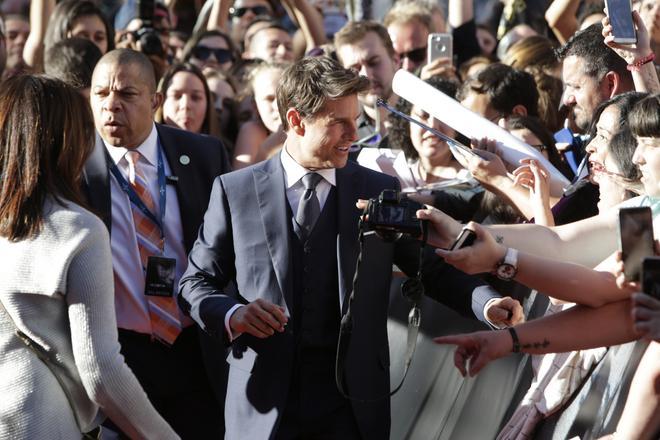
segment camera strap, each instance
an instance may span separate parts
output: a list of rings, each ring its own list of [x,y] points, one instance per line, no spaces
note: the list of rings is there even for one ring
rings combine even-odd
[[[388,398],[398,392],[404,382],[410,367],[416,347],[421,317],[420,305],[424,290],[422,282],[422,262],[428,236],[428,222],[422,222],[422,237],[419,255],[418,271],[414,278],[407,279],[401,286],[402,293],[411,303],[411,308],[408,317],[407,346],[402,378],[396,387],[387,394],[373,398],[358,398],[350,395],[345,387],[344,374],[344,364],[353,328],[352,305],[355,294],[359,272],[364,250],[365,224],[363,214],[359,221],[359,252],[352,284],[351,293],[349,297],[346,311],[341,320],[336,356],[335,371],[335,379],[338,390],[343,397],[356,402],[365,403],[374,402]]]

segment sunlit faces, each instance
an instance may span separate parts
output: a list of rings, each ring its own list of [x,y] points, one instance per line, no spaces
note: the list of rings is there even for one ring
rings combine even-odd
[[[426,49],[429,32],[427,28],[416,20],[405,23],[394,23],[388,27],[388,32],[391,38],[395,52],[398,54],[401,62],[401,68],[407,71],[412,72],[426,63]]]
[[[236,0],[234,4],[231,15],[232,23],[232,31],[236,37],[235,41],[242,41],[245,30],[250,23],[259,15],[264,15],[273,16],[273,10],[270,4],[267,0]]]
[[[337,49],[338,56],[343,66],[343,67],[355,70],[361,75],[366,77],[370,80],[371,88],[367,93],[358,95],[360,102],[369,107],[375,107],[377,98],[389,99],[392,94],[392,80],[398,66],[397,60],[391,57],[379,36],[374,32],[368,32],[362,40],[353,44],[340,45]]]
[[[190,61],[194,65],[201,69],[210,68],[219,69],[225,71],[231,67],[233,62],[232,56],[227,42],[223,37],[216,35],[211,35],[201,39],[192,51]]]
[[[200,133],[205,118],[208,103],[206,97],[203,83],[197,76],[192,73],[183,71],[179,71],[172,78],[166,93],[163,105],[163,117],[166,124],[174,126],[196,133]]]
[[[259,30],[252,36],[249,49],[250,57],[260,59],[271,62],[289,62],[293,61],[293,42],[291,36],[285,31],[278,28],[271,27]]]
[[[467,95],[461,102],[462,105],[481,116],[497,124],[500,118],[505,116],[491,107],[488,95],[470,91]]]
[[[638,165],[642,174],[642,181],[645,192],[648,196],[655,197],[660,197],[660,138],[648,137],[637,137],[637,146],[633,158],[633,162]]]
[[[605,160],[609,151],[609,143],[618,130],[620,112],[617,107],[610,105],[601,114],[596,124],[596,133],[587,145],[585,149],[589,156],[589,162],[592,182],[600,183],[600,179],[601,173],[604,169]]]
[[[281,119],[278,111],[276,93],[277,87],[281,78],[282,70],[276,68],[274,69],[265,69],[257,73],[252,83],[255,103],[261,120],[266,127],[271,132],[275,132],[279,130],[281,126]]]
[[[154,113],[161,103],[161,96],[150,89],[148,82],[144,78],[144,73],[134,64],[122,65],[108,62],[96,67],[92,80],[90,101],[97,131],[108,144],[132,149],[138,147],[147,137],[152,129]]]
[[[216,112],[216,116],[220,123],[220,128],[223,133],[228,129],[230,118],[229,109],[227,109],[227,101],[235,99],[235,91],[229,83],[223,79],[214,76],[207,77],[207,83],[214,101],[214,107]]]
[[[512,135],[526,143],[531,146],[537,150],[548,160],[548,155],[547,148],[535,134],[530,130],[526,128],[522,128],[520,129],[514,129],[508,130]]]
[[[621,170],[618,168],[611,155],[606,155],[603,165],[604,167],[609,173],[600,173],[598,182],[599,188],[599,200],[597,204],[599,212],[603,212],[610,208],[619,204],[627,198],[627,192],[620,179],[617,179],[616,174],[620,174]]]
[[[303,118],[298,127],[290,127],[295,133],[297,142],[287,143],[287,150],[294,160],[304,167],[311,170],[344,167],[347,163],[350,146],[357,140],[357,120],[360,110],[356,95],[350,95],[345,97],[327,101],[324,107],[320,112],[313,116]]]
[[[571,55],[564,59],[562,70],[562,77],[564,84],[564,91],[562,99],[563,103],[573,109],[576,125],[584,132],[588,131],[592,116],[598,104],[608,98],[604,93],[601,86],[601,81],[597,78],[587,75],[584,71],[584,59]]]
[[[449,154],[449,148],[446,142],[424,129],[415,124],[410,124],[410,137],[413,145],[419,156],[429,159],[432,163],[434,159],[438,159]],[[456,132],[452,129],[417,106],[413,106],[410,115],[415,119],[431,127],[452,138],[456,138]]]
[[[96,15],[86,15],[76,19],[70,32],[69,33],[68,37],[77,37],[87,39],[93,42],[100,50],[103,55],[108,51],[108,37],[106,28],[101,18]]]
[[[25,20],[18,18],[9,18],[5,21],[6,33],[7,57],[8,55],[7,63],[10,67],[18,65],[22,60],[24,46],[30,32],[30,24]]]

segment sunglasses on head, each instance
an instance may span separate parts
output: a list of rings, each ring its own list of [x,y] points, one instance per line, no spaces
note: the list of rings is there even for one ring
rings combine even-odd
[[[271,11],[268,7],[261,5],[256,6],[246,7],[230,8],[229,12],[232,17],[237,17],[239,18],[246,14],[248,11],[252,11],[254,15],[271,15]]]
[[[233,61],[234,58],[230,50],[222,48],[210,48],[206,46],[196,46],[192,51],[192,56],[203,61],[205,61],[213,54],[216,60],[221,64],[226,62]]]
[[[406,52],[399,54],[401,59],[407,58],[411,61],[417,63],[421,63],[426,59],[427,53],[427,46],[419,48]]]

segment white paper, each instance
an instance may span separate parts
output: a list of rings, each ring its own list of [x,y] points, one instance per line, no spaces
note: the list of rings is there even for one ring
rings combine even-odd
[[[554,195],[561,195],[563,191],[570,183],[567,178],[556,169],[539,151],[525,143],[497,125],[466,108],[457,101],[443,93],[407,71],[400,69],[393,78],[393,91],[399,96],[419,107],[447,125],[469,137],[480,139],[485,137],[496,140],[504,160],[513,164],[518,164],[520,159],[532,157],[542,164],[548,171],[550,175],[550,192]]]

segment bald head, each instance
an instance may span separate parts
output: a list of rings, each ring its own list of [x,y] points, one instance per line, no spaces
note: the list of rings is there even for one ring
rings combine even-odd
[[[130,149],[138,148],[150,134],[153,129],[155,111],[159,108],[162,101],[162,95],[157,93],[153,68],[149,60],[142,54],[128,49],[119,49],[109,52],[103,56],[94,70],[90,96],[90,102],[93,112],[97,131],[108,145]]]
[[[117,66],[130,67],[137,73],[138,79],[144,82],[144,83],[152,93],[155,93],[157,88],[154,70],[153,66],[150,61],[143,53],[135,51],[131,49],[116,49],[106,53],[99,61],[94,71],[95,76],[98,71],[116,68]]]

